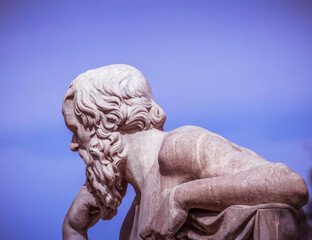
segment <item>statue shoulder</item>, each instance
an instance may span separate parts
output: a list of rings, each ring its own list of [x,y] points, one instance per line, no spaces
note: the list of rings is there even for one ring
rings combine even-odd
[[[164,140],[165,143],[165,141],[167,142],[179,140],[190,139],[195,139],[199,136],[203,134],[208,135],[216,135],[208,130],[197,126],[187,125],[188,126],[183,126],[169,132],[167,134]]]
[[[188,173],[199,178],[206,177],[213,177],[228,174],[233,174],[253,167],[261,164],[268,163],[266,160],[254,152],[250,150],[233,143],[219,135],[202,128],[193,126],[184,126],[168,133],[164,139],[159,154],[159,166],[166,172],[168,168],[170,173],[175,172],[188,175]]]
[[[162,144],[159,154],[159,163],[164,175],[166,172],[170,172],[170,174],[180,174],[184,176],[189,174],[193,175],[197,175],[197,173],[200,169],[198,159],[198,148],[203,137],[207,138],[216,134],[204,129],[199,127],[193,126],[184,126],[167,133]]]
[[[217,139],[220,141],[227,141],[226,139],[219,135],[200,127],[188,125],[189,126],[186,126],[180,127],[167,133],[167,134],[164,139],[161,150],[169,150],[168,147],[172,150],[182,147],[185,149],[194,148],[194,144],[198,144],[201,139],[203,138],[207,139],[211,139],[211,141],[215,141]],[[174,148],[172,148],[173,146],[174,144]]]

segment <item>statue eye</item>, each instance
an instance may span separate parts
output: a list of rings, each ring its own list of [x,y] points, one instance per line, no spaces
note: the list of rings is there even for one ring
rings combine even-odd
[[[69,130],[73,132],[77,132],[77,127],[73,125],[68,125]]]

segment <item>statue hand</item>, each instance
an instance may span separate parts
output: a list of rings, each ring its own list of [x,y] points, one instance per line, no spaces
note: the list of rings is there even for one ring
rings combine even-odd
[[[96,201],[92,194],[90,193],[85,185],[83,185],[68,211],[64,220],[63,227],[63,239],[87,239],[87,230],[95,224],[97,223],[100,218],[100,210],[96,206]]]
[[[182,226],[186,219],[188,214],[188,210],[182,208],[175,197],[175,192],[176,186],[167,196],[163,201],[160,208],[144,230],[140,233],[141,239],[161,239],[170,240],[175,239],[174,236]]]

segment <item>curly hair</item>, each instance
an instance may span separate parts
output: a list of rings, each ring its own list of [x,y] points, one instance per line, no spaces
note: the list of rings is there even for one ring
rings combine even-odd
[[[64,99],[72,98],[74,103],[73,109],[76,117],[86,130],[90,131],[91,137],[89,152],[93,158],[92,166],[87,166],[86,174],[88,181],[99,198],[106,208],[110,208],[111,212],[115,215],[123,197],[126,191],[127,184],[123,179],[121,175],[120,167],[127,157],[127,150],[121,133],[126,133],[131,130],[142,131],[154,128],[162,130],[166,119],[165,112],[154,102],[150,86],[144,76],[136,69],[128,65],[120,64],[116,64],[90,70],[78,76],[70,85]],[[102,218],[111,218],[111,216],[102,216]]]

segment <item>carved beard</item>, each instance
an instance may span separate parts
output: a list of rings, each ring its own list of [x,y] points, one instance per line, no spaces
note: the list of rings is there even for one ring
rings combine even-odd
[[[116,181],[116,176],[119,176],[119,173],[115,166],[114,169],[113,163],[108,161],[104,160],[104,154],[101,155],[102,160],[98,160],[99,156],[93,156],[88,150],[85,157],[92,160],[90,161],[85,161],[91,163],[86,166],[86,172],[87,180],[86,184],[90,193],[92,193],[96,200],[97,206],[100,210],[101,214],[101,218],[104,220],[109,220],[113,218],[117,213],[117,208],[120,204],[122,199],[125,194],[126,190],[126,183],[122,180]],[[106,164],[100,163],[105,162]],[[110,181],[108,180],[110,176]]]

